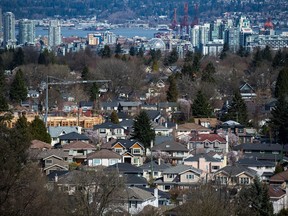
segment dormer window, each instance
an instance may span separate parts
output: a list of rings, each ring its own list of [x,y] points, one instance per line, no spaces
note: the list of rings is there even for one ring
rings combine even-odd
[[[209,148],[209,142],[205,141],[204,143],[204,147]]]

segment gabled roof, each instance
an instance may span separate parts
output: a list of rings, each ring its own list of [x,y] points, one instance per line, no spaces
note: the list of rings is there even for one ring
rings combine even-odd
[[[148,116],[151,121],[156,121],[154,120],[158,118],[162,116],[161,115],[160,111],[154,110],[145,110],[145,112],[146,112]]]
[[[128,190],[129,201],[141,201],[143,202],[151,199],[155,199],[154,195],[150,192],[137,187],[128,187],[127,192]]]
[[[111,159],[111,158],[113,159],[118,158],[116,159],[121,159],[121,156],[115,152],[111,150],[105,149],[101,149],[101,150],[91,153],[87,155],[87,159],[99,159],[97,158],[104,159]]]
[[[146,163],[139,167],[142,168],[144,170],[151,170],[153,166],[153,171],[161,171],[161,172],[166,169],[171,167],[171,165],[163,162],[159,165],[157,161],[156,163],[155,159],[154,161]]]
[[[93,107],[94,103],[93,101],[80,101],[79,106],[80,107],[86,106]]]
[[[268,191],[270,199],[279,199],[285,196],[286,195],[286,191],[281,188],[282,187],[271,185],[269,185],[269,189]]]
[[[94,145],[87,143],[79,141],[77,141],[67,144],[63,145],[63,149],[92,149],[96,150],[96,147]]]
[[[111,107],[118,107],[119,102],[117,101],[113,101],[109,102],[101,102],[101,106],[104,108]]]
[[[74,128],[73,126],[69,127],[61,126],[53,127],[49,126],[51,127],[48,127],[48,131],[51,136],[52,137],[56,137],[60,136],[63,132],[66,134],[73,132],[78,132],[78,128],[80,127],[75,126]]]
[[[288,180],[288,170],[285,170],[285,171],[278,173],[274,175],[270,178],[270,182],[287,182]]]
[[[268,161],[264,160],[258,160],[255,158],[243,158],[239,160],[238,159],[237,163],[243,165],[243,166],[254,167],[261,167],[259,166],[266,167],[275,167],[275,162]]]
[[[175,102],[160,102],[159,104],[159,108],[163,108],[174,107],[178,107],[178,104]]]
[[[179,131],[179,130],[190,131],[188,130],[192,131],[190,130],[206,131],[211,131],[211,130],[198,124],[192,123],[184,123],[186,124],[182,124],[178,125],[178,129],[176,129],[176,127],[174,128]]]
[[[139,142],[135,140],[134,140],[118,139],[113,145],[112,143],[112,147],[117,144],[119,144],[126,148],[127,149],[131,148],[134,144],[138,144],[139,145],[143,148],[144,148],[142,144]]]
[[[240,150],[263,151],[281,151],[282,149],[282,145],[278,144],[260,144],[255,143],[251,144],[252,143],[248,143],[244,144],[241,144],[234,147],[234,150]],[[287,147],[286,148],[287,150]]]
[[[46,167],[43,169],[44,171],[49,169],[53,167],[57,167],[61,168],[65,170],[67,170],[69,169],[65,166],[68,166],[68,163],[63,161],[61,163],[57,163],[50,165],[52,166]]]
[[[134,123],[135,122],[131,119],[126,119],[122,120],[119,124],[121,127],[126,128],[124,127],[128,127],[132,128]]]
[[[120,101],[122,102],[119,102],[119,105],[123,107],[137,107],[141,105],[141,102],[134,102],[126,101],[128,102],[124,101]]]
[[[90,140],[86,135],[80,134],[76,132],[72,132],[64,135],[60,136],[59,135],[59,140]]]
[[[41,159],[49,157],[49,156],[54,155],[58,157],[63,158],[68,156],[68,154],[66,151],[65,153],[63,149],[50,149],[48,150],[47,150],[39,152],[39,155],[38,153],[37,158]]]
[[[54,170],[56,171],[51,172],[46,176],[48,179],[48,181],[55,181],[55,177],[57,176],[59,177],[69,172],[68,170]]]
[[[187,152],[189,151],[186,146],[185,146],[182,144],[178,142],[172,141],[167,141],[160,144],[156,145],[155,144],[152,148],[152,151],[158,151],[156,150],[163,151],[180,151]]]
[[[204,158],[205,160],[205,161],[209,162],[207,161],[212,162],[221,162],[221,160],[219,160],[215,158],[214,158],[211,156],[207,154],[196,154],[198,155],[187,157],[189,158],[184,159],[184,161],[186,161],[191,162],[196,161],[198,162],[200,158]]]
[[[148,185],[148,184],[147,180],[143,177],[135,174],[125,174],[124,176],[125,180],[125,184],[128,185],[139,185],[144,186]]]
[[[32,139],[30,148],[33,149],[50,149],[52,148],[51,144],[46,143],[39,140],[33,140]]]
[[[119,124],[115,124],[111,122],[106,122],[98,125],[94,125],[93,128],[93,130],[102,129],[117,129],[121,128],[119,129],[125,129]]]
[[[199,134],[195,136],[193,136],[190,140],[190,141],[199,142],[203,142],[207,141],[210,142],[214,142],[219,141],[221,143],[226,143],[226,140],[224,138],[217,134]]]
[[[175,166],[173,166],[164,170],[163,173],[164,174],[180,174],[184,172],[189,171],[189,170],[195,173],[200,175],[202,172],[202,170],[194,168],[193,166],[183,165],[184,164],[179,164]]]
[[[244,173],[254,178],[255,177],[257,173],[256,171],[241,165],[237,165],[239,164],[235,165],[228,165],[222,168],[215,173],[223,173],[229,176],[230,177],[234,177],[239,175],[243,173]]]
[[[116,170],[120,172],[121,173],[130,173],[141,174],[143,173],[143,169],[140,168],[133,165],[129,163],[119,163],[112,165],[107,167],[107,168],[104,169],[108,171],[111,170],[115,171]]]
[[[170,199],[170,194],[166,192],[159,190],[158,191],[158,198],[161,199],[161,198],[164,199]],[[137,186],[137,187],[142,189],[151,193],[155,196],[154,192],[154,188],[139,186]]]

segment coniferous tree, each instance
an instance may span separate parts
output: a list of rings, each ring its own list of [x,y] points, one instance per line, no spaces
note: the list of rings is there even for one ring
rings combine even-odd
[[[142,58],[144,55],[144,51],[142,47],[141,47],[138,52],[137,55],[137,56]]]
[[[120,54],[122,53],[122,47],[120,43],[117,43],[115,50],[115,54],[121,55]]]
[[[0,64],[0,112],[7,111],[8,111],[9,108],[8,103],[5,96],[6,87],[4,71],[1,66]]]
[[[276,53],[272,61],[272,67],[273,67],[275,68],[283,65],[283,59],[284,57],[282,52],[280,48]]]
[[[209,62],[205,68],[202,72],[202,75],[201,80],[205,82],[215,82],[214,75],[216,72],[216,70],[212,62]]]
[[[237,215],[243,215],[268,216],[272,216],[273,214],[273,205],[270,199],[268,191],[268,185],[261,183],[261,182],[257,176],[254,180],[254,183],[249,186],[242,189],[237,199],[238,207]]]
[[[155,132],[152,127],[152,125],[149,118],[147,113],[144,111],[140,111],[139,115],[137,115],[134,121],[133,126],[133,131],[132,138],[137,140],[141,142],[144,146],[145,148],[149,148],[152,140],[153,142],[155,138]]]
[[[25,58],[23,50],[20,46],[20,48],[18,48],[14,51],[12,63],[12,68],[10,69],[14,69],[13,68],[24,64],[24,56]]]
[[[184,59],[185,62],[192,62],[193,60],[193,52],[191,51],[187,51],[187,52]]]
[[[213,115],[213,111],[210,104],[208,100],[200,90],[197,93],[195,100],[193,101],[192,108],[192,112],[194,117],[199,117],[203,118],[210,117]]]
[[[278,141],[282,144],[286,144],[288,140],[288,114],[287,112],[288,108],[288,104],[287,99],[283,97],[279,97],[277,101],[276,106],[271,112],[272,115],[270,120],[269,124],[274,134],[276,141]]]
[[[103,58],[110,58],[111,56],[111,50],[109,46],[107,45],[105,45],[104,48],[103,47],[100,51],[100,56]]]
[[[119,119],[117,114],[115,110],[113,110],[110,116],[110,118],[111,122],[115,124],[119,124]]]
[[[36,116],[33,121],[32,121],[30,125],[30,129],[32,137],[32,139],[36,139],[47,143],[51,143],[51,137],[49,133],[47,131],[45,124],[39,117],[40,116]]]
[[[178,53],[176,49],[177,48],[173,48],[171,52],[168,57],[168,64],[170,65],[176,63],[178,59],[179,58]]]
[[[248,124],[248,118],[247,107],[244,101],[241,96],[240,92],[238,91],[237,90],[234,94],[231,105],[228,110],[228,112],[224,118],[226,120],[233,120],[245,126],[249,125]]]
[[[252,65],[254,67],[259,67],[262,61],[262,54],[260,49],[259,46],[256,50],[256,51],[253,56]]]
[[[16,122],[15,125],[15,130],[16,130],[19,137],[18,137],[20,142],[22,137],[26,138],[22,141],[25,143],[26,142],[30,142],[32,140],[32,136],[28,121],[27,120],[26,116],[23,114],[22,113]]]
[[[193,69],[192,65],[189,63],[184,63],[184,64],[181,70],[181,73],[185,75],[189,75],[191,79],[192,80],[194,81],[196,74],[196,73]]]
[[[92,101],[96,101],[98,99],[99,95],[99,89],[97,83],[94,82],[92,85],[91,89],[90,90],[90,100]]]
[[[11,85],[10,92],[10,97],[12,101],[19,102],[25,100],[27,97],[28,89],[27,91],[27,86],[26,86],[22,70],[20,68],[16,73],[16,74],[13,81]]]
[[[84,66],[84,67],[81,74],[81,78],[84,80],[88,80],[89,70],[87,66]]]
[[[194,57],[192,65],[192,69],[195,74],[199,72],[200,70],[200,65],[201,67],[200,62],[200,54],[196,54],[195,56],[194,54]]]
[[[267,44],[266,46],[262,51],[262,58],[265,60],[270,61],[268,62],[272,61],[272,54],[269,46]]]
[[[275,96],[276,98],[283,97],[285,97],[284,98],[288,96],[288,68],[283,68],[279,73],[277,79],[275,89]]]
[[[172,102],[177,102],[178,96],[178,92],[177,87],[176,80],[175,76],[171,75],[171,77],[170,75],[168,79],[169,85],[169,87],[167,91],[167,101]]]
[[[136,54],[136,49],[133,45],[132,48],[131,46],[129,52],[130,56],[135,56]]]

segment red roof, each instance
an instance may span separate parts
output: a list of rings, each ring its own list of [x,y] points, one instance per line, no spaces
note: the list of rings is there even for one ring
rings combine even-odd
[[[201,142],[206,141],[212,142],[219,141],[221,143],[226,143],[226,140],[224,138],[217,134],[199,134],[195,135],[197,136],[191,137],[190,141],[196,141],[194,142],[199,141]]]
[[[96,147],[94,145],[80,141],[76,141],[68,144],[64,144],[63,146],[63,149],[96,149]]]
[[[283,182],[288,181],[288,170],[281,172],[276,174],[270,178],[270,182]]]
[[[269,192],[268,190],[269,196],[270,198],[274,198],[275,199],[283,197],[286,193],[284,190],[279,187],[275,186],[269,185]]]

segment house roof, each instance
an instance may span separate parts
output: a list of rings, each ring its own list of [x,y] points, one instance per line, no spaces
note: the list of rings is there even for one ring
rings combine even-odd
[[[112,143],[112,147],[118,143],[122,145],[123,146],[128,149],[132,147],[133,145],[137,143],[138,144],[144,148],[142,144],[139,142],[135,140],[134,140],[118,139],[113,145]]]
[[[93,128],[93,130],[100,129],[119,129],[117,128],[125,129],[119,124],[115,124],[111,122],[106,122],[98,125],[94,125]]]
[[[30,148],[33,149],[50,149],[52,148],[51,144],[46,143],[39,140],[33,140],[32,139]]]
[[[186,161],[191,162],[196,161],[198,162],[200,158],[204,158],[206,160],[204,161],[215,162],[221,162],[221,160],[215,158],[207,154],[196,154],[198,155],[191,156],[183,160]]]
[[[228,175],[234,177],[232,176],[237,176],[242,173],[245,173],[250,176],[254,178],[255,177],[257,173],[256,171],[241,165],[237,164],[235,165],[228,165],[222,168],[215,173],[224,173]]]
[[[255,143],[251,144],[252,143],[248,143],[244,144],[241,144],[234,147],[234,150],[242,150],[265,151],[281,151],[282,149],[282,145],[278,144],[270,144],[258,143],[260,144]],[[287,149],[288,146],[284,146],[284,149]]]
[[[96,149],[96,147],[94,145],[80,141],[77,141],[63,145],[63,149]]]
[[[126,127],[130,127],[131,128],[133,126],[134,122],[132,119],[126,119],[122,120],[119,124],[121,127],[125,128]]]
[[[105,159],[109,159],[113,158],[114,160],[114,158],[121,159],[121,156],[115,152],[111,150],[105,149],[101,149],[101,150],[91,153],[87,155],[87,159],[94,159],[98,158]]]
[[[191,171],[196,173],[200,175],[202,172],[202,170],[194,168],[193,166],[183,165],[184,164],[179,164],[175,166],[171,166],[171,167],[164,170],[163,173],[166,174],[179,174],[189,170],[191,170]]]
[[[48,127],[48,131],[52,138],[53,137],[57,137],[61,135],[63,133],[67,134],[73,132],[78,132],[78,128],[80,128],[76,126],[76,127],[71,126],[71,127],[58,126],[56,127]]]
[[[226,140],[224,138],[217,134],[197,134],[196,136],[192,136],[190,140],[191,141],[198,142],[202,142],[207,141],[212,142],[219,141],[221,143],[226,143]]]
[[[145,201],[151,199],[155,199],[154,195],[150,192],[142,189],[138,187],[128,187],[127,191],[128,191],[129,200],[135,200],[144,202]]]
[[[143,177],[135,174],[125,174],[124,176],[125,180],[125,184],[128,185],[139,185],[144,186],[148,185],[148,184],[147,180]]]
[[[260,166],[265,167],[263,166],[268,167],[275,167],[275,162],[268,161],[264,160],[258,160],[255,158],[242,158],[237,161],[237,163],[242,165],[245,166],[256,167],[256,166],[258,167]]]
[[[198,122],[196,123],[200,122],[202,123],[207,122],[209,123],[211,127],[216,127],[219,123],[220,121],[216,118],[194,118],[194,122]]]
[[[185,130],[183,131],[191,130],[206,131],[211,131],[211,130],[198,124],[194,123],[184,123],[186,124],[182,124],[178,125],[178,129],[175,129],[179,131],[180,130]]]
[[[151,121],[155,121],[157,118],[161,117],[161,115],[160,111],[154,110],[145,110],[145,112],[146,112],[148,116]]]
[[[152,148],[152,151],[158,151],[156,150],[165,151],[179,151],[188,152],[189,150],[182,144],[178,142],[172,141],[166,141],[160,144],[156,145],[155,144]]]
[[[141,166],[139,167],[142,168],[144,170],[151,170],[153,166],[153,171],[161,171],[161,172],[166,169],[170,167],[171,167],[171,165],[163,162],[162,163],[161,162],[159,166],[158,161],[153,160],[152,162],[147,162],[149,163],[144,164]]]
[[[86,135],[77,133],[78,132],[70,132],[70,133],[62,135],[63,136],[59,136],[59,140],[90,140]]]
[[[63,149],[51,149],[47,150],[39,152],[38,156],[36,157],[40,159],[46,158],[50,156],[54,155],[60,158],[63,158],[68,156],[68,154],[66,151],[65,153]]]
[[[273,199],[279,199],[286,195],[285,189],[284,191],[281,187],[278,186],[270,185],[269,184],[269,189],[268,191],[270,199],[273,198],[271,199],[275,198]]]
[[[51,172],[46,176],[48,179],[48,181],[55,181],[55,177],[57,176],[59,177],[69,172],[68,170],[54,170],[56,171]]]
[[[115,139],[111,139],[109,142],[105,143],[100,146],[101,149],[111,149],[113,144],[118,140]]]
[[[160,108],[177,107],[178,107],[178,104],[175,102],[160,102],[159,105]]]
[[[79,107],[85,107],[83,106],[93,107],[94,103],[93,101],[80,101],[79,103]]]
[[[288,158],[284,156],[281,155],[283,154],[268,154],[270,153],[264,154],[259,152],[255,153],[253,152],[251,153],[246,153],[243,155],[245,159],[246,158],[252,158],[256,159],[260,161],[264,160],[268,160],[273,162],[282,160],[287,161],[288,161]]]
[[[129,173],[142,174],[144,170],[139,167],[137,167],[129,163],[119,163],[112,165],[107,167],[107,168],[104,169],[108,171],[111,170],[117,170],[121,173]]]
[[[276,174],[271,177],[270,178],[270,182],[287,182],[288,180],[288,170],[286,170],[282,172]]]
[[[158,197],[159,199],[163,198],[170,199],[170,194],[166,192],[164,192],[160,190],[158,190]],[[154,188],[139,186],[137,186],[137,187],[149,192],[153,194],[154,196]]]
[[[136,106],[137,107],[141,105],[141,102],[134,102],[126,101],[128,102],[124,101],[121,101],[120,103],[119,101],[119,105],[123,107],[135,107]]]
[[[172,136],[156,136],[155,139],[154,143],[156,144],[154,145],[158,145],[164,142],[169,141],[173,141],[174,139],[174,137]]]
[[[113,101],[109,102],[101,102],[101,106],[104,108],[111,107],[118,107],[119,102],[117,101]]]

